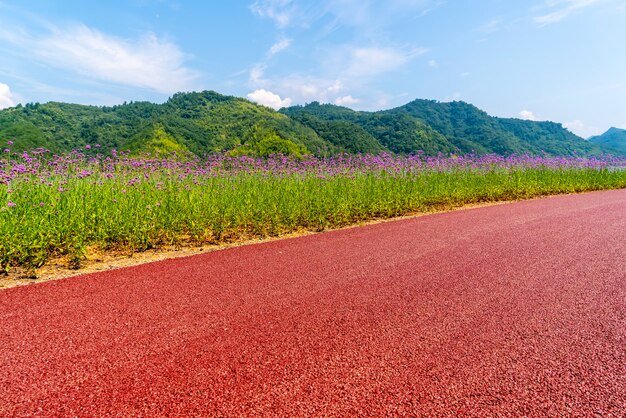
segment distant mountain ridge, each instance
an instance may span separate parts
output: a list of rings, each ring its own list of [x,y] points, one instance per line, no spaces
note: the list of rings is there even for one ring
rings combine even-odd
[[[626,153],[626,129],[621,129],[612,127],[603,134],[589,138],[590,142],[612,149],[622,153]]]
[[[479,154],[494,153],[503,155],[518,154],[579,155],[597,155],[609,150],[591,143],[566,130],[561,124],[552,122],[542,122],[492,117],[485,112],[470,104],[458,101],[445,103],[429,100],[418,99],[394,109],[375,112],[359,112],[343,107],[314,102],[304,106],[294,106],[280,111],[314,129],[316,120],[329,121],[345,121],[362,128],[383,145],[393,152],[400,153],[410,153],[420,149],[429,154],[441,152],[446,153],[474,153]]]
[[[474,153],[572,155],[594,155],[610,151],[616,153],[621,151],[584,140],[565,129],[559,123],[496,118],[470,104],[462,102],[443,103],[427,100],[416,100],[397,108],[375,112],[362,112],[343,107],[315,102],[302,106],[294,106],[276,111],[241,98],[227,96],[212,91],[177,93],[164,103],[135,102],[114,106],[89,106],[55,102],[21,105],[0,111],[0,147],[4,147],[10,139],[14,150],[42,147],[57,152],[99,146],[99,151],[124,150],[162,154],[172,152],[192,152],[198,155],[226,150],[236,154],[267,155],[272,153],[332,155],[339,153],[372,153],[390,152],[400,154],[424,153],[428,155]]]

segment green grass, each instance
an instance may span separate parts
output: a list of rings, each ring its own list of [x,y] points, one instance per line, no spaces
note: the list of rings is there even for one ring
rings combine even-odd
[[[158,170],[141,178],[138,172],[117,172],[112,178],[92,167],[94,173],[84,178],[77,177],[78,170],[70,170],[58,175],[39,172],[14,179],[7,184],[0,185],[0,247],[0,268],[7,272],[12,266],[39,267],[52,257],[67,256],[71,265],[78,266],[91,246],[101,250],[122,250],[130,253],[163,246],[215,244],[244,238],[273,236],[304,229],[317,231],[344,226],[375,218],[385,218],[481,202],[523,199],[537,196],[626,187],[626,170],[610,170],[606,168],[544,168],[494,168],[488,169],[456,168],[441,170],[398,170],[351,171],[322,176],[315,172],[273,173],[265,171],[235,171],[214,177],[210,175],[182,175],[180,170]],[[16,206],[6,206],[9,201]]]

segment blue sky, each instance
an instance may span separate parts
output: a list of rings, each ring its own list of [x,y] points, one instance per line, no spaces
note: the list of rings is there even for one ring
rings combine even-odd
[[[355,109],[376,110],[398,106],[416,98],[468,101],[496,116],[559,121],[572,131],[585,137],[605,131],[611,126],[626,127],[626,0],[317,0],[234,0],[230,1],[140,0],[77,1],[73,0],[0,0],[0,108],[27,102],[63,101],[103,105],[142,100],[163,102],[174,92],[208,89],[257,101],[273,107],[319,101],[344,105]]]

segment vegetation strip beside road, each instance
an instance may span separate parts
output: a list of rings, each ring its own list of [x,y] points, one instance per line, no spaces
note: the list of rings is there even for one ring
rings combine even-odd
[[[414,218],[439,213],[475,209],[490,206],[513,203],[513,200],[501,200],[502,201],[485,202],[452,206],[444,206],[432,207],[425,211],[413,212],[403,215],[390,218],[374,218],[341,227],[329,228],[323,231],[300,229],[295,231],[274,236],[262,236],[251,238],[242,237],[238,240],[200,245],[195,245],[191,243],[180,243],[174,246],[161,246],[138,252],[120,251],[102,251],[96,246],[90,246],[86,248],[84,258],[79,266],[71,265],[67,256],[53,256],[48,259],[45,264],[37,268],[15,266],[0,276],[0,289],[4,289],[66,278],[81,275],[129,267],[165,260],[191,256],[243,246],[301,237],[314,234],[353,228]],[[525,200],[555,197],[558,195],[544,195]]]
[[[0,163],[0,266],[5,273],[15,267],[34,269],[43,265],[51,258],[65,257],[70,267],[79,268],[90,248],[101,252],[120,251],[130,253],[171,246],[202,246],[309,230],[316,231],[350,225],[374,218],[387,218],[474,203],[523,199],[537,196],[626,187],[626,158],[595,159],[482,156],[453,157],[341,156],[325,159],[309,157],[302,159],[280,156],[264,159],[219,154],[204,158],[190,156],[160,159],[119,154],[90,156],[77,152],[53,156],[41,150],[28,153],[14,153]]]

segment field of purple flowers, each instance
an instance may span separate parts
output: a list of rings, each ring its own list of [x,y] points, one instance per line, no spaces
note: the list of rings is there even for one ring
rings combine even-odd
[[[316,230],[342,226],[373,218],[386,218],[410,213],[473,203],[526,198],[543,195],[626,187],[626,158],[603,158],[599,159],[483,156],[448,157],[402,156],[356,156],[342,155],[326,159],[310,157],[300,159],[278,156],[267,159],[213,155],[202,158],[191,156],[174,156],[164,159],[133,156],[115,152],[108,156],[92,154],[93,149],[56,156],[42,149],[17,154],[7,148],[0,161],[0,271],[8,271],[12,266],[35,267],[43,265],[50,257],[65,256],[77,267],[90,247],[106,250],[140,251],[161,246],[214,243],[238,239],[274,235],[305,229]]]

